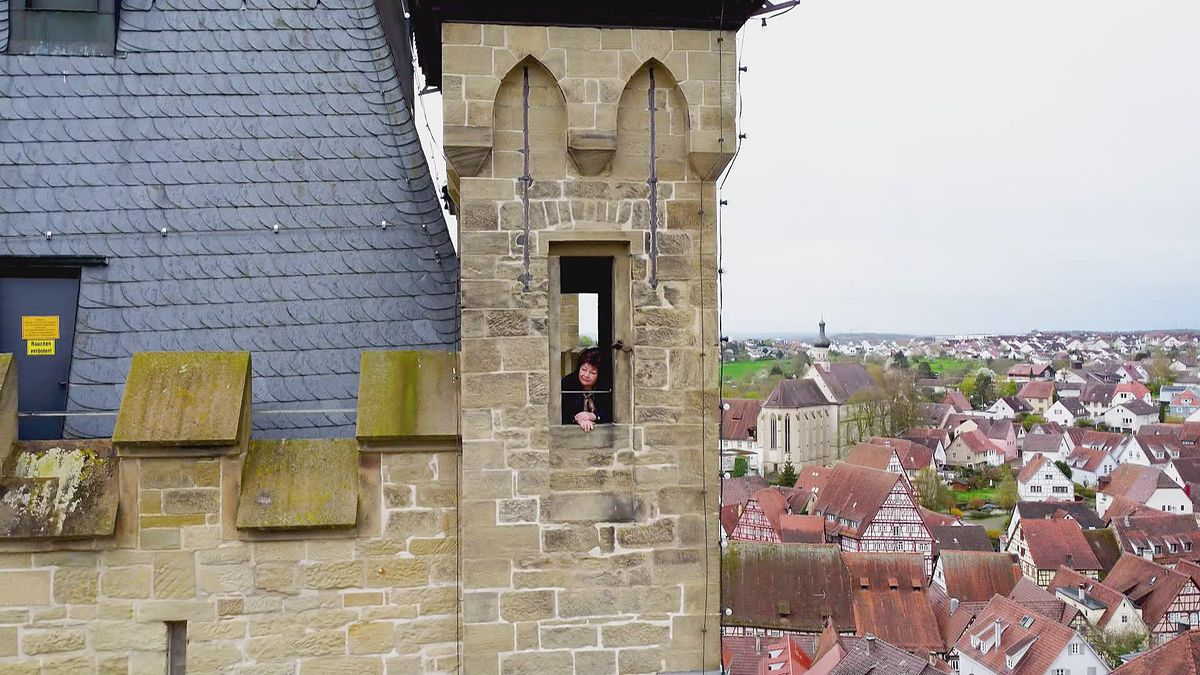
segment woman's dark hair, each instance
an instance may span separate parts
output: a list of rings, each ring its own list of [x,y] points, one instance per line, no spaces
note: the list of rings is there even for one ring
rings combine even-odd
[[[584,350],[580,355],[578,367],[582,367],[585,364],[590,364],[598,370],[601,368],[603,361],[601,350],[595,346]]]

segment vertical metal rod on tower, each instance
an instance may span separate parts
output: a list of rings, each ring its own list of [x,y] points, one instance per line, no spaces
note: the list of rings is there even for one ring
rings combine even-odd
[[[523,71],[523,174],[519,179],[522,191],[523,223],[523,273],[521,277],[524,292],[529,292],[531,285],[530,258],[530,235],[529,195],[532,179],[530,172],[529,109],[529,66],[524,66]]]
[[[650,283],[652,288],[657,288],[658,248],[657,236],[658,220],[657,186],[658,182],[656,166],[656,94],[655,73],[654,66],[649,66],[649,77],[648,100],[649,119],[650,160],[648,184],[649,188],[650,228]]]

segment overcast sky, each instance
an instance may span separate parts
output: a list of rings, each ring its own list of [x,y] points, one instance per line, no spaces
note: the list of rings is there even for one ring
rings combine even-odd
[[[1200,39],[1200,4],[1183,0],[1006,0],[810,0],[764,27],[751,21],[739,35],[742,63],[750,69],[742,77],[741,130],[749,135],[724,189],[724,333],[810,332],[823,312],[831,332],[878,331],[926,333],[1007,332],[1053,328],[1114,329],[1200,327]],[[426,96],[426,107],[440,107],[440,100]]]

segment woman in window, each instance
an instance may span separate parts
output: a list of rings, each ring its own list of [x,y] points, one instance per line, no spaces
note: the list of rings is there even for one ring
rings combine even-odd
[[[602,364],[602,354],[598,348],[589,348],[582,352],[576,371],[561,380],[562,399],[562,424],[577,424],[585,433],[593,430],[596,424],[612,423],[611,400],[599,392],[593,394],[599,381]]]

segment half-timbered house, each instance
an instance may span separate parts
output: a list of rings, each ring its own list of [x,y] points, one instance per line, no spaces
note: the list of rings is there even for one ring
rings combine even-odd
[[[1020,522],[1008,544],[1007,551],[1018,556],[1023,575],[1043,588],[1048,586],[1061,565],[1077,571],[1090,579],[1098,579],[1102,567],[1078,523],[1070,519],[1051,519],[1047,520],[1025,519]]]
[[[1104,580],[1104,584],[1126,595],[1141,612],[1142,621],[1150,628],[1152,646],[1163,644],[1179,634],[1200,626],[1200,567],[1187,561],[1182,562],[1173,570],[1130,554],[1124,554]]]
[[[932,538],[922,518],[910,484],[904,475],[839,462],[830,470],[825,487],[816,498],[812,513],[824,518],[827,541],[838,544],[846,551],[921,553],[925,558],[926,576],[932,572]]]

